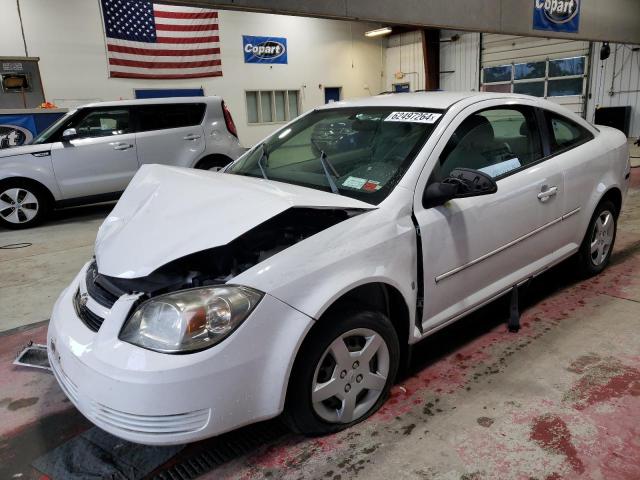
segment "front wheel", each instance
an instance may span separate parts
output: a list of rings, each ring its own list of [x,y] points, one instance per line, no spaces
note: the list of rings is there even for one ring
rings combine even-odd
[[[14,229],[20,229],[33,227],[42,221],[46,216],[50,208],[49,200],[43,189],[20,179],[15,179],[0,183],[0,224],[7,228]]]
[[[586,234],[579,251],[578,258],[579,267],[584,276],[591,276],[600,273],[609,263],[615,240],[617,228],[617,211],[613,203],[607,200],[599,204],[592,217]]]
[[[213,155],[215,156],[206,157],[199,161],[195,167],[197,169],[207,170],[216,172],[221,170],[233,161],[229,158],[221,155]]]
[[[296,360],[289,384],[285,414],[285,420],[294,431],[308,435],[318,435],[339,431],[363,420],[379,409],[384,402],[394,381],[399,361],[399,345],[396,331],[386,316],[378,312],[364,311],[323,320],[305,341]]]

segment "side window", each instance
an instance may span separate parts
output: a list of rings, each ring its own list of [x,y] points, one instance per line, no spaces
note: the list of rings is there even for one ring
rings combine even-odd
[[[130,132],[130,113],[127,108],[94,110],[79,119],[75,126],[78,136],[82,138],[100,137],[124,134]]]
[[[436,181],[443,179],[454,169],[461,167],[483,171],[495,178],[537,161],[543,157],[541,142],[536,123],[534,110],[528,107],[518,107],[516,108],[492,108],[475,113],[466,118],[456,129],[442,153],[434,174]]]
[[[545,110],[545,114],[550,135],[551,152],[556,153],[581,144],[593,138],[593,136],[589,131],[570,120],[554,113]]]
[[[139,131],[149,131],[187,127],[201,124],[203,119],[206,108],[205,104],[167,104],[163,105],[156,105],[142,106],[138,108],[139,124]]]

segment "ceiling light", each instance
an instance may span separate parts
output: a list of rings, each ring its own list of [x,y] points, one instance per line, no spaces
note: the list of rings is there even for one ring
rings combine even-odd
[[[373,37],[391,34],[392,30],[390,27],[385,27],[383,28],[377,29],[365,32],[364,36],[369,37]]]

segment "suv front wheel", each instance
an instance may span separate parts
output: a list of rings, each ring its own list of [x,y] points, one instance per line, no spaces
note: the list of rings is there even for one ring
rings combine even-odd
[[[0,183],[0,224],[6,228],[15,229],[31,228],[41,222],[46,216],[50,208],[50,202],[47,194],[44,189],[30,182],[19,179],[10,179]]]

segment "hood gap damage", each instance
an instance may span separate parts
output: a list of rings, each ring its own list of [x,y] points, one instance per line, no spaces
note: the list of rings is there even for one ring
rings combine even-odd
[[[110,308],[118,297],[126,293],[143,292],[147,298],[182,289],[224,284],[241,273],[260,263],[283,250],[343,221],[367,211],[362,209],[292,207],[249,230],[227,244],[192,253],[167,263],[146,276],[128,279],[108,276],[99,273],[95,264],[89,267],[87,274],[87,287],[90,293],[96,290],[101,293],[107,292],[111,295],[91,295],[100,303]]]

